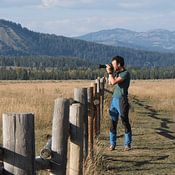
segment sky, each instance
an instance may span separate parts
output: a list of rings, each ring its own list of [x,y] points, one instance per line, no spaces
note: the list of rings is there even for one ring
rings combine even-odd
[[[146,31],[156,29],[166,29],[171,31],[175,31],[175,0],[0,0],[0,19],[10,20],[14,22],[19,23],[24,27],[26,27],[33,31],[67,36],[70,37],[83,35],[92,32],[109,29],[120,28],[128,29],[136,31]]]

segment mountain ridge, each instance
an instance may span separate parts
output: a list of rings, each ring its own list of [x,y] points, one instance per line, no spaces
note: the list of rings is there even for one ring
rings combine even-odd
[[[120,55],[124,57],[127,65],[130,66],[153,66],[151,67],[158,66],[168,66],[175,65],[175,54],[171,54],[167,53],[164,54],[156,52],[151,52],[122,47],[109,46],[104,44],[100,44],[90,41],[85,41],[75,38],[71,38],[63,36],[58,36],[54,34],[45,34],[37,32],[34,32],[26,28],[21,26],[21,24],[17,24],[13,22],[4,20],[0,20],[0,55],[3,56],[54,56],[75,57],[83,59],[81,60],[86,60],[96,65],[100,63],[104,64],[110,62],[112,57],[116,55]]]
[[[168,52],[175,53],[175,31],[172,31],[164,29],[157,29],[149,30],[145,32],[138,32],[131,30],[119,28],[114,28],[116,29],[103,30],[86,34],[81,36],[75,37],[77,38],[88,41],[92,41],[97,43],[115,46],[124,47],[149,51],[166,52]]]

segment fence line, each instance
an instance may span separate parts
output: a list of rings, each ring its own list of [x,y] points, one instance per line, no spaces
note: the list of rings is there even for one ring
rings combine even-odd
[[[95,139],[100,135],[100,123],[103,116],[104,102],[104,86],[105,82],[104,78],[98,78],[89,88],[74,88],[74,99],[69,99],[59,98],[55,100],[52,127],[52,136],[41,150],[40,155],[35,157],[35,142],[34,119],[34,115],[30,113],[4,113],[2,118],[3,122],[3,145],[0,149],[0,158],[3,162],[3,166],[0,170],[2,174],[19,175],[34,175],[37,171],[49,169],[51,175],[84,175],[84,169],[87,159],[93,160]]]

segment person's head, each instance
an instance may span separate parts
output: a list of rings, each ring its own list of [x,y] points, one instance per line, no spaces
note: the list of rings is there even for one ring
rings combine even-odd
[[[120,69],[124,68],[124,58],[120,56],[116,56],[112,58],[112,64],[115,71],[119,71]]]

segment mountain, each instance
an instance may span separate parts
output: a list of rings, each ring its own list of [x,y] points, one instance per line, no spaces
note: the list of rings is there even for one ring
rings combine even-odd
[[[146,50],[151,51],[166,52],[170,52],[175,53],[175,31],[172,31],[160,29],[152,30],[145,32],[137,32],[129,30],[117,28],[117,29],[108,30],[104,30],[92,33],[77,37],[78,38],[83,40],[90,41],[103,44],[115,46],[125,47],[129,48]]]
[[[85,60],[95,65],[109,63],[112,57],[116,55],[120,55],[124,57],[128,66],[147,66],[151,67],[160,66],[166,67],[167,66],[175,65],[175,54],[170,54],[168,53],[162,54],[155,52],[149,52],[138,50],[130,49],[122,47],[109,46],[102,44],[98,44],[94,42],[85,41],[78,39],[70,38],[62,36],[58,36],[53,34],[45,34],[32,31],[16,23],[4,20],[0,20],[0,56],[7,56],[5,57],[11,56],[15,57],[24,56],[49,56],[48,59],[53,56],[56,57],[75,57],[80,59]]]

